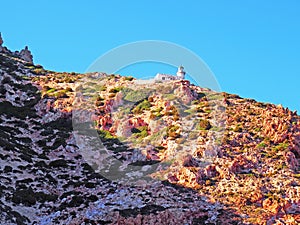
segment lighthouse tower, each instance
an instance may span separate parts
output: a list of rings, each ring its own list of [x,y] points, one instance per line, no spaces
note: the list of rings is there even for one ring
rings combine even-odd
[[[180,79],[185,79],[185,77],[186,71],[185,73],[184,68],[185,67],[181,66],[180,67],[179,66],[176,74],[179,80]]]

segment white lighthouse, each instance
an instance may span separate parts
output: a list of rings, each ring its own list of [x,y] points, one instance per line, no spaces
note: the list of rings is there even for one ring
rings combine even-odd
[[[154,78],[155,81],[158,82],[174,81],[177,80],[184,80],[185,78],[186,71],[185,73],[184,68],[183,66],[179,66],[177,71],[176,76],[168,74],[164,74],[158,73],[157,74]]]
[[[179,80],[180,79],[185,79],[185,76],[186,72],[184,71],[184,67],[183,66],[179,66],[176,74]]]

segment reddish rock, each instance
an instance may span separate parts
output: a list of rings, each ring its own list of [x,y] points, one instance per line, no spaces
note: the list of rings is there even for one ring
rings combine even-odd
[[[290,166],[291,169],[295,170],[299,169],[299,163],[295,156],[293,152],[289,151],[290,152],[286,152],[284,156],[285,156],[286,163]]]
[[[251,161],[247,160],[246,158],[241,155],[237,157],[236,157],[231,164],[229,168],[229,170],[233,173],[248,172],[251,168],[255,167],[254,166]]]
[[[219,175],[219,173],[216,169],[216,166],[214,165],[210,165],[208,166],[204,169],[204,173],[207,178],[211,178],[215,177]]]
[[[273,213],[273,214],[277,214],[279,209],[280,209],[280,205],[279,205],[278,201],[273,199],[268,198],[266,199],[262,202],[262,204],[263,208]]]
[[[192,155],[188,155],[184,158],[182,166],[183,165],[185,167],[193,167],[197,166],[197,162],[193,157]]]

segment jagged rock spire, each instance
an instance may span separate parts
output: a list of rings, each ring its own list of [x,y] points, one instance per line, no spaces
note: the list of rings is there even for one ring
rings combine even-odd
[[[24,50],[23,48],[19,54],[22,59],[28,62],[33,63],[33,57],[30,50],[28,49],[28,45],[27,47],[26,45]]]
[[[3,41],[1,34],[1,31],[0,34],[0,53],[1,51],[2,53],[4,48],[2,47]]]
[[[1,31],[0,34],[0,46],[2,46],[3,42],[2,36],[1,35]]]

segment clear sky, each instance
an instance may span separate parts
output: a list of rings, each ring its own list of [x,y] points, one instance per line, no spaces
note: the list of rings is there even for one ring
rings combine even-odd
[[[34,56],[34,62],[52,70],[84,72],[91,63],[100,56],[115,47],[131,42],[145,40],[160,40],[172,42],[185,47],[189,49],[201,57],[214,73],[223,91],[239,94],[243,97],[252,98],[261,101],[279,104],[300,112],[300,96],[299,92],[300,76],[300,1],[294,0],[218,0],[205,1],[197,0],[174,1],[168,0],[155,0],[147,1],[139,0],[118,1],[114,0],[106,1],[97,0],[79,1],[74,0],[12,1],[1,1],[0,26],[5,45],[12,50],[18,50],[28,45]],[[149,67],[138,66],[133,71],[123,70],[136,76],[149,72]]]

